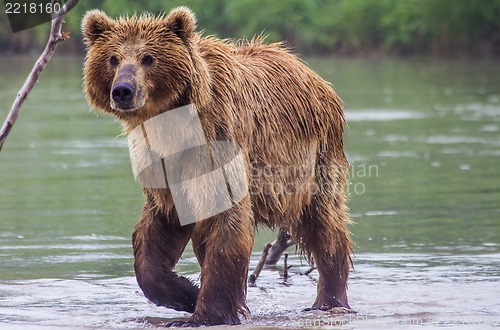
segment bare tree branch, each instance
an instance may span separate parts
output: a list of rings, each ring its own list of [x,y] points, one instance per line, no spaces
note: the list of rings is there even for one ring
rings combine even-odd
[[[287,230],[282,228],[279,232],[277,239],[271,243],[272,245],[265,263],[267,265],[276,265],[280,258],[282,254],[286,249],[294,244]]]
[[[39,78],[41,73],[54,54],[56,47],[58,43],[69,38],[69,33],[62,32],[62,26],[64,17],[67,12],[77,4],[78,0],[68,0],[62,7],[61,11],[62,13],[51,22],[51,29],[49,39],[43,52],[35,64],[25,83],[19,92],[5,121],[0,131],[0,150],[1,150],[7,138],[19,115],[23,104]],[[57,0],[52,0],[53,5],[56,1]]]
[[[252,275],[250,275],[249,280],[249,286],[255,286],[256,279],[257,279],[265,263],[270,247],[271,249],[272,244],[268,243],[264,248],[261,258],[254,271]]]

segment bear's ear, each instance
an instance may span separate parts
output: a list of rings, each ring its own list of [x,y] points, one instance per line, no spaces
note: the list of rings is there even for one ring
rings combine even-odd
[[[188,40],[196,30],[196,21],[195,14],[188,8],[183,6],[176,8],[172,9],[165,19],[165,23],[167,27],[184,41]]]
[[[103,11],[94,9],[87,12],[82,20],[82,33],[84,40],[85,44],[88,46],[92,45],[103,33],[109,30],[114,26],[115,22],[106,15]]]

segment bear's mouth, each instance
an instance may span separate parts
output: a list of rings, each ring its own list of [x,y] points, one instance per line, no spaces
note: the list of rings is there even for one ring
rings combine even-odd
[[[133,107],[132,105],[122,105],[118,106],[113,102],[111,102],[111,109],[114,110],[118,111],[129,112],[134,111],[138,109],[137,107]]]

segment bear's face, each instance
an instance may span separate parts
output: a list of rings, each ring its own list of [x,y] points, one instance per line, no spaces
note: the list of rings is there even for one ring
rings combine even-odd
[[[167,110],[175,105],[191,87],[194,68],[191,52],[196,24],[194,16],[187,8],[178,8],[165,17],[154,17],[150,15],[113,20],[100,10],[92,10],[86,14],[82,22],[82,31],[87,50],[84,72],[84,85],[87,98],[93,107],[112,113],[121,119],[132,116],[150,117]]]

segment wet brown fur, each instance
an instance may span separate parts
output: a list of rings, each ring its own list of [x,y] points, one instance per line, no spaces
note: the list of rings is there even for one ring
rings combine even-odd
[[[349,307],[346,292],[351,249],[348,227],[349,220],[345,194],[347,162],[343,146],[343,128],[345,121],[340,101],[331,87],[281,44],[264,44],[261,38],[239,43],[202,36],[195,31],[196,23],[192,12],[182,6],[163,18],[146,15],[112,20],[100,11],[88,11],[81,25],[88,50],[84,72],[84,88],[91,107],[111,113],[121,121],[126,133],[146,120],[158,114],[183,105],[196,103],[207,141],[223,140],[236,142],[244,151],[250,194],[231,210],[191,225],[180,227],[169,189],[144,189],[146,203],[133,237],[136,275],[140,286],[148,298],[159,305],[192,312],[191,322],[198,324],[239,324],[238,314],[246,315],[246,280],[256,224],[262,223],[272,228],[287,228],[295,241],[308,257],[313,257],[319,272],[318,291],[313,308]],[[144,106],[130,112],[110,108],[110,93],[116,73],[124,63],[136,67],[137,84],[143,88]],[[202,272],[200,289],[172,271],[190,238]],[[140,64],[145,53],[154,57],[153,65],[146,67]],[[120,58],[120,64],[116,69],[109,64],[111,54]]]

